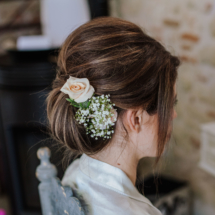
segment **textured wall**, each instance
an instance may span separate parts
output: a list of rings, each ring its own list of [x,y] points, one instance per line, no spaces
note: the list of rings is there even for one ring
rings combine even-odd
[[[166,156],[165,168],[161,169],[163,173],[182,179],[189,180],[194,196],[195,215],[210,215],[215,214],[215,177],[198,167],[201,146],[200,137],[200,124],[208,122],[215,121],[215,0],[209,0],[131,0],[110,0],[111,15],[118,17],[134,22],[139,25],[150,35],[158,40],[170,51],[174,54],[180,56],[183,62],[179,70],[179,75],[177,84],[178,102],[176,109],[178,116],[174,123],[174,131],[169,152]],[[144,175],[150,171],[151,165],[146,169],[144,161],[139,170]]]

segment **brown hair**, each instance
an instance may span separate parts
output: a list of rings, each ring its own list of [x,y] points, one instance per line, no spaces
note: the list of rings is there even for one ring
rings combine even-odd
[[[56,78],[53,82],[52,89],[47,98],[47,112],[50,131],[54,139],[66,146],[74,153],[79,154],[93,154],[98,152],[108,145],[110,140],[103,140],[103,138],[94,139],[87,135],[84,126],[78,123],[74,118],[77,108],[72,106],[66,99],[69,96],[59,91],[70,75],[79,78],[88,78],[95,91],[95,95],[110,94],[110,99],[114,104],[120,118],[127,109],[141,108],[145,110],[151,115],[157,113],[158,115],[158,131],[157,162],[163,151],[168,133],[169,125],[171,121],[174,102],[174,86],[177,76],[177,68],[180,63],[179,58],[170,54],[160,43],[142,31],[140,27],[130,22],[118,18],[108,17],[100,17],[84,24],[71,33],[65,41],[61,49],[58,57]]]

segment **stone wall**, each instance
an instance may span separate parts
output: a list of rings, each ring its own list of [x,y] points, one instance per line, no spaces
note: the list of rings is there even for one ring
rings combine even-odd
[[[176,178],[188,180],[194,195],[194,215],[210,215],[215,214],[215,177],[200,168],[199,165],[201,144],[200,137],[200,124],[208,122],[215,121],[215,0],[147,0],[110,0],[111,16],[119,17],[133,22],[141,26],[144,31],[158,40],[172,53],[179,56],[182,60],[182,64],[179,70],[179,76],[177,82],[178,104],[176,108],[178,115],[174,122],[174,128],[173,137],[170,143],[169,153],[165,156],[165,168],[162,168],[162,172]],[[138,170],[144,175],[152,170],[145,167],[146,163],[143,162]]]

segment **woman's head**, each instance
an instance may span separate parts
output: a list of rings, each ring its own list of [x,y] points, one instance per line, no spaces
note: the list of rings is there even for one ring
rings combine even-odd
[[[141,108],[136,109],[128,109],[124,114],[123,118],[118,120],[116,127],[117,130],[123,130],[118,128],[123,124],[128,132],[129,134],[129,142],[132,142],[131,146],[127,147],[129,156],[132,154],[134,154],[137,161],[144,157],[159,157],[157,155],[159,139],[159,135],[158,133],[159,127],[159,123],[158,112],[154,114],[150,114],[145,110]],[[172,130],[172,123],[173,119],[177,117],[177,112],[173,109],[171,118],[169,126],[167,130],[166,140],[164,142],[164,146],[168,142],[171,136]],[[176,104],[176,96],[177,98],[176,89],[176,83],[174,86],[174,100]],[[116,143],[120,136],[115,136],[111,139]],[[161,148],[164,150],[164,147]]]
[[[100,151],[106,147],[111,139],[107,140],[100,139],[96,140],[87,135],[84,126],[78,123],[75,119],[76,108],[70,105],[66,99],[69,95],[63,94],[60,90],[70,76],[78,78],[87,78],[95,90],[95,95],[110,94],[111,101],[115,103],[118,114],[118,120],[123,123],[123,119],[126,113],[130,110],[140,110],[149,116],[153,116],[157,122],[156,132],[157,136],[156,155],[159,158],[162,153],[168,138],[173,117],[174,109],[175,84],[177,76],[177,68],[180,63],[179,59],[171,54],[157,41],[143,32],[139,27],[134,24],[127,21],[116,18],[107,17],[105,18],[97,18],[79,27],[68,36],[59,52],[57,74],[52,86],[52,90],[47,97],[47,111],[50,128],[53,137],[66,146],[74,152],[79,153],[94,154]],[[126,125],[121,124],[125,130],[127,135],[125,139],[129,139],[129,131],[126,131]]]

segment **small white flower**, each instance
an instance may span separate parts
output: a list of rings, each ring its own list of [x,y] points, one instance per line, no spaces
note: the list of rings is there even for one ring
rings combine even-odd
[[[84,123],[84,125],[86,129],[86,134],[91,134],[90,136],[95,138],[100,137],[104,137],[102,138],[107,139],[111,138],[111,134],[115,132],[114,131],[109,129],[114,125],[116,120],[117,114],[116,110],[113,108],[113,104],[111,103],[109,98],[107,97],[111,96],[109,94],[105,96],[103,95],[96,97],[93,96],[89,101],[91,102],[89,107],[86,109],[79,108],[79,109],[76,113],[76,118],[79,123]]]

